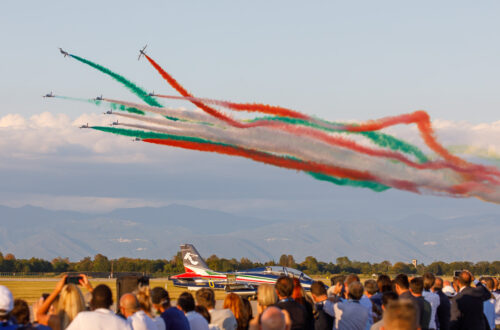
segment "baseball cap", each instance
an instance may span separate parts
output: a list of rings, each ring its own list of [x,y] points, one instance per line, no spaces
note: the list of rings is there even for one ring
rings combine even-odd
[[[170,302],[169,294],[168,293],[164,288],[160,287],[156,287],[151,290],[151,298],[153,303],[155,304],[159,304],[161,305]]]
[[[442,291],[446,296],[450,297],[454,297],[456,294],[456,293],[455,289],[451,286],[447,286],[443,287]]]
[[[13,299],[14,301],[12,294],[8,288],[2,285],[0,285],[0,311],[4,311],[6,313],[10,312],[13,308]]]

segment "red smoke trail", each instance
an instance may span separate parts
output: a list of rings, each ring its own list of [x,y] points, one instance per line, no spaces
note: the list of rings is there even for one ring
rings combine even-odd
[[[309,120],[310,116],[301,113],[293,110],[282,107],[263,104],[253,103],[238,103],[226,101],[205,98],[189,97],[176,96],[166,95],[161,95],[155,94],[156,97],[171,99],[194,101],[222,106],[236,111],[257,112],[284,117],[296,118],[298,119]]]
[[[148,55],[144,54],[146,58],[151,64],[170,85],[179,92],[182,96],[187,97],[193,96],[181,85],[169,74],[164,70],[152,59]],[[197,101],[190,101],[194,104],[206,112],[215,117],[226,122],[232,126],[243,128],[246,126],[221,113],[217,110],[202,103]]]
[[[453,164],[461,167],[474,168],[478,168],[473,164],[469,163],[462,159],[449,153],[442,145],[437,142],[430,121],[429,115],[424,111],[416,111],[416,112],[393,117],[384,118],[359,125],[345,125],[343,128],[348,131],[356,132],[371,131],[375,131],[398,124],[407,124],[416,123],[422,137],[428,147]],[[193,98],[192,103],[211,115],[237,128],[243,128],[269,126],[273,126],[283,130],[291,132],[294,125],[285,125],[278,123],[263,120],[245,124],[237,121],[221,113],[217,110],[199,101],[195,100],[190,93],[159,65],[145,53],[147,59],[169,84],[183,96],[188,99]],[[330,135],[309,128],[308,130],[303,132],[312,137],[315,137],[324,141],[329,140]],[[406,159],[405,163],[409,165],[415,162]]]
[[[340,178],[348,178],[353,180],[372,181],[380,182],[381,180],[375,176],[367,172],[348,169],[311,162],[296,160],[273,155],[263,152],[233,146],[229,146],[217,144],[210,144],[197,142],[177,140],[157,139],[143,139],[144,142],[171,146],[200,151],[214,152],[234,156],[238,156],[273,165],[280,167],[310,172],[317,172]],[[400,189],[418,193],[417,186],[412,182],[401,180],[391,180],[391,186]]]

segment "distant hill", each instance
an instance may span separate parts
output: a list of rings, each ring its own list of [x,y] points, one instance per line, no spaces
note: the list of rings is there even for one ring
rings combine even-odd
[[[0,206],[0,252],[12,253],[21,258],[39,257],[49,259],[60,256],[75,260],[101,253],[109,257],[170,258],[177,253],[179,244],[187,242],[193,243],[205,257],[215,254],[221,257],[247,257],[255,261],[277,260],[281,254],[292,254],[299,262],[310,254],[322,261],[333,261],[340,256],[347,256],[352,260],[376,262],[384,260],[399,261],[408,261],[414,258],[426,263],[436,260],[450,261],[457,260],[479,261],[484,260],[497,260],[500,253],[500,242],[497,238],[500,228],[500,220],[498,215],[469,216],[443,219],[421,214],[400,219],[372,220],[368,218],[351,220],[345,217],[311,221],[264,220],[252,217],[245,217],[217,211],[174,204],[160,208],[146,207],[142,208],[118,209],[105,214],[89,214],[65,211],[53,211],[31,206],[16,208]]]

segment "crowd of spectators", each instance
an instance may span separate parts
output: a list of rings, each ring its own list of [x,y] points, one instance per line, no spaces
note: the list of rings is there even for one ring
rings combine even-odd
[[[93,287],[85,275],[81,275],[80,285],[66,283],[66,275],[59,281],[51,294],[44,296],[30,309],[26,301],[14,298],[8,288],[0,285],[0,330],[21,329],[92,329],[177,330],[319,330],[327,329],[372,330],[460,329],[483,330],[500,329],[500,289],[498,279],[491,277],[482,277],[476,280],[471,272],[464,270],[457,274],[451,282],[427,273],[420,277],[410,277],[401,273],[392,279],[386,275],[379,275],[377,280],[369,279],[362,282],[356,274],[332,277],[329,289],[322,281],[314,281],[307,294],[298,279],[284,276],[278,278],[274,285],[263,284],[258,287],[256,312],[255,316],[248,299],[233,293],[226,294],[224,301],[216,308],[215,292],[210,288],[201,288],[194,296],[189,292],[182,292],[173,307],[168,291],[161,287],[142,286],[131,293],[123,294],[115,306],[110,288],[103,284]],[[87,295],[82,293],[79,286],[87,288]]]

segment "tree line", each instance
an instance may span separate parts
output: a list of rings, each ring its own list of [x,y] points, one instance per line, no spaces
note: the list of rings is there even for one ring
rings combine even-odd
[[[349,273],[362,274],[421,274],[429,272],[439,275],[452,275],[455,270],[467,269],[478,275],[500,275],[500,261],[482,261],[478,262],[460,261],[450,262],[436,261],[429,264],[419,264],[415,267],[412,263],[383,261],[379,263],[352,261],[346,256],[337,258],[335,263],[318,261],[315,257],[309,256],[298,264],[292,255],[282,255],[278,261],[272,260],[264,263],[251,261],[247,258],[235,259],[218,258],[215,254],[206,259],[207,264],[212,270],[224,272],[236,271],[267,266],[284,266],[298,269],[307,274],[314,275],[345,274]],[[180,252],[169,260],[165,259],[146,259],[126,258],[110,259],[100,253],[92,257],[86,257],[74,263],[67,258],[56,258],[50,261],[37,258],[25,259],[18,259],[12,254],[3,255],[0,251],[0,272],[13,273],[52,273],[75,272],[138,272],[161,276],[183,273],[184,269]]]

